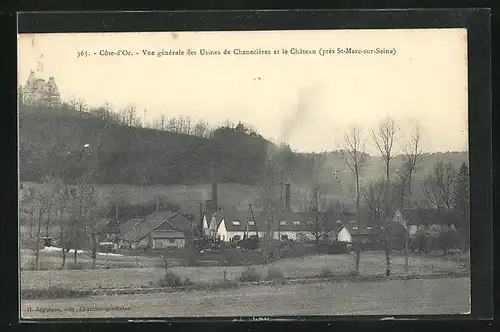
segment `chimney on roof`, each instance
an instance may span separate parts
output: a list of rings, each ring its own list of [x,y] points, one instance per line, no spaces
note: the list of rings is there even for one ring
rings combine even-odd
[[[288,211],[290,208],[290,183],[286,183],[285,186],[285,207]]]

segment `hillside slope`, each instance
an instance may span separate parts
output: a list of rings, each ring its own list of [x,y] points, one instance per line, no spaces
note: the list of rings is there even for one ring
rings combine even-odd
[[[19,117],[19,135],[20,173],[21,181],[39,182],[44,170],[59,170],[69,182],[73,181],[91,165],[97,165],[99,183],[105,185],[117,184],[140,185],[143,181],[148,186],[160,185],[179,186],[187,185],[194,186],[212,182],[212,164],[217,164],[217,178],[218,182],[256,186],[263,175],[266,154],[273,145],[263,137],[238,125],[234,128],[220,127],[208,138],[173,133],[146,128],[131,127],[105,121],[88,113],[78,113],[67,108],[47,109],[21,106]],[[326,190],[332,198],[350,200],[353,196],[353,178],[342,161],[338,152],[328,152],[321,178]],[[298,200],[307,190],[312,169],[309,160],[309,154],[295,153],[290,150],[288,154],[293,198]],[[451,161],[457,168],[468,159],[466,152],[446,152],[442,153],[425,154],[414,176],[413,193],[420,195],[423,180],[437,161]],[[381,157],[371,156],[363,174],[364,184],[384,175]],[[402,164],[402,156],[395,156],[391,170],[394,174]],[[335,171],[339,171],[340,184],[333,176]],[[251,196],[255,195],[253,188]]]

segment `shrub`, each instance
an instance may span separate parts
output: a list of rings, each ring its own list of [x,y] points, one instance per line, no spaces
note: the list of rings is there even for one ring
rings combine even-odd
[[[324,266],[321,271],[320,274],[321,277],[327,277],[332,275],[332,271],[326,266]]]
[[[183,285],[184,284],[180,277],[172,272],[168,272],[165,276],[157,282],[158,287],[178,287]]]
[[[214,282],[210,285],[210,289],[215,290],[232,289],[238,287],[238,283],[236,281],[228,280],[221,280],[223,281]]]
[[[349,276],[351,277],[355,277],[360,275],[360,273],[354,270],[353,270],[349,272]]]
[[[86,268],[85,264],[81,262],[76,262],[78,263],[67,263],[67,269],[70,270],[82,270]]]
[[[280,281],[284,280],[284,276],[283,272],[279,269],[275,267],[270,267],[272,268],[268,268],[267,273],[266,280]]]
[[[254,268],[252,267],[253,268],[248,268],[244,271],[242,273],[238,279],[239,281],[246,282],[257,282],[261,280],[261,276],[259,272]]]
[[[82,297],[86,295],[84,292],[80,292],[72,289],[58,286],[50,286],[49,288],[37,289],[21,289],[21,299],[27,300],[34,299],[46,299],[67,298],[71,298]]]
[[[461,239],[460,235],[457,231],[453,230],[446,230],[437,234],[433,239],[433,247],[438,250],[442,250],[445,255],[448,254],[448,249],[455,249],[460,247]]]

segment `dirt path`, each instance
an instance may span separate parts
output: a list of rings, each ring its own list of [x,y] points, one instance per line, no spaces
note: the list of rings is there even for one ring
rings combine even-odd
[[[470,283],[468,278],[450,279],[418,280],[397,280],[373,283],[327,283],[303,285],[257,286],[222,292],[203,292],[169,293],[113,296],[102,296],[79,299],[21,301],[22,318],[37,318],[156,317],[236,316],[315,315],[368,315],[457,314],[467,312],[469,308]]]

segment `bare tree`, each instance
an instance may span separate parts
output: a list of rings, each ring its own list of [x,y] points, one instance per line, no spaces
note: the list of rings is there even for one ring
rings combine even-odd
[[[131,104],[130,104],[123,110],[123,114],[124,122],[128,127],[136,126],[138,122],[137,111],[135,105]]]
[[[313,155],[311,159],[312,165],[312,171],[311,188],[309,194],[309,207],[312,220],[308,220],[309,231],[315,240],[317,252],[320,253],[321,249],[321,240],[328,232],[325,213],[324,212],[326,208],[326,197],[320,181],[320,177],[323,167],[325,158],[324,154]]]
[[[94,215],[96,206],[94,178],[92,172],[86,172],[78,179],[74,198],[73,199],[72,219],[70,233],[74,251],[74,263],[77,263],[77,252],[79,248],[79,242],[87,229],[89,228],[89,224],[92,224],[95,220]]]
[[[206,122],[202,119],[201,119],[196,122],[196,123],[193,130],[193,135],[200,137],[207,137],[209,129],[208,123]]]
[[[26,222],[28,227],[28,231],[30,238],[33,238],[33,225],[35,224],[36,202],[36,195],[34,189],[31,187],[26,189],[21,193],[20,206],[20,215]]]
[[[56,209],[56,222],[59,226],[60,245],[61,249],[62,257],[62,261],[61,268],[65,268],[66,258],[66,252],[68,245],[66,236],[68,231],[67,227],[67,223],[66,214],[68,206],[69,198],[69,188],[60,177],[53,180],[54,202],[54,206]]]
[[[384,163],[386,180],[389,185],[391,181],[390,176],[390,170],[391,162],[395,154],[394,150],[399,130],[399,129],[394,119],[389,117],[386,117],[381,121],[376,129],[372,131],[372,136],[374,144],[378,151],[381,155]]]
[[[168,123],[166,127],[167,128],[166,130],[173,133],[177,133],[179,132],[179,128],[178,119],[174,117],[173,117],[168,120]]]
[[[408,141],[403,147],[403,163],[401,171],[399,172],[399,176],[402,183],[402,193],[401,204],[404,205],[405,188],[408,188],[407,194],[409,203],[411,203],[411,187],[413,174],[414,174],[422,160],[423,156],[420,145],[421,135],[420,127],[418,123],[416,123]]]
[[[423,192],[429,202],[435,209],[444,209],[449,211],[453,208],[453,204],[455,200],[457,171],[454,167],[451,161],[445,164],[442,161],[438,161],[435,165],[432,173],[426,177],[423,188]]]
[[[268,252],[271,239],[272,239],[272,234],[274,222],[273,210],[274,204],[273,200],[274,196],[274,190],[276,178],[276,168],[273,151],[271,147],[270,147],[266,156],[265,163],[262,186],[262,193],[264,212],[265,223],[264,236],[264,245],[263,252],[266,263],[270,252]]]
[[[51,204],[52,194],[49,187],[51,177],[47,175],[44,175],[43,180],[43,184],[36,194],[37,210],[37,217],[38,215],[37,226],[36,241],[34,251],[35,249],[35,269],[39,269],[40,244],[42,223],[43,221],[43,216],[46,215],[49,208]]]
[[[360,177],[368,160],[365,151],[365,143],[361,136],[361,128],[355,125],[353,125],[344,135],[340,142],[340,153],[342,159],[355,179],[356,209],[359,210],[361,191]]]
[[[391,271],[391,264],[390,257],[392,248],[390,228],[388,222],[391,212],[389,201],[390,199],[390,184],[384,179],[383,179],[369,185],[367,189],[363,191],[363,196],[367,207],[370,220],[376,225],[380,241],[385,246],[386,268],[386,275],[390,275]]]

